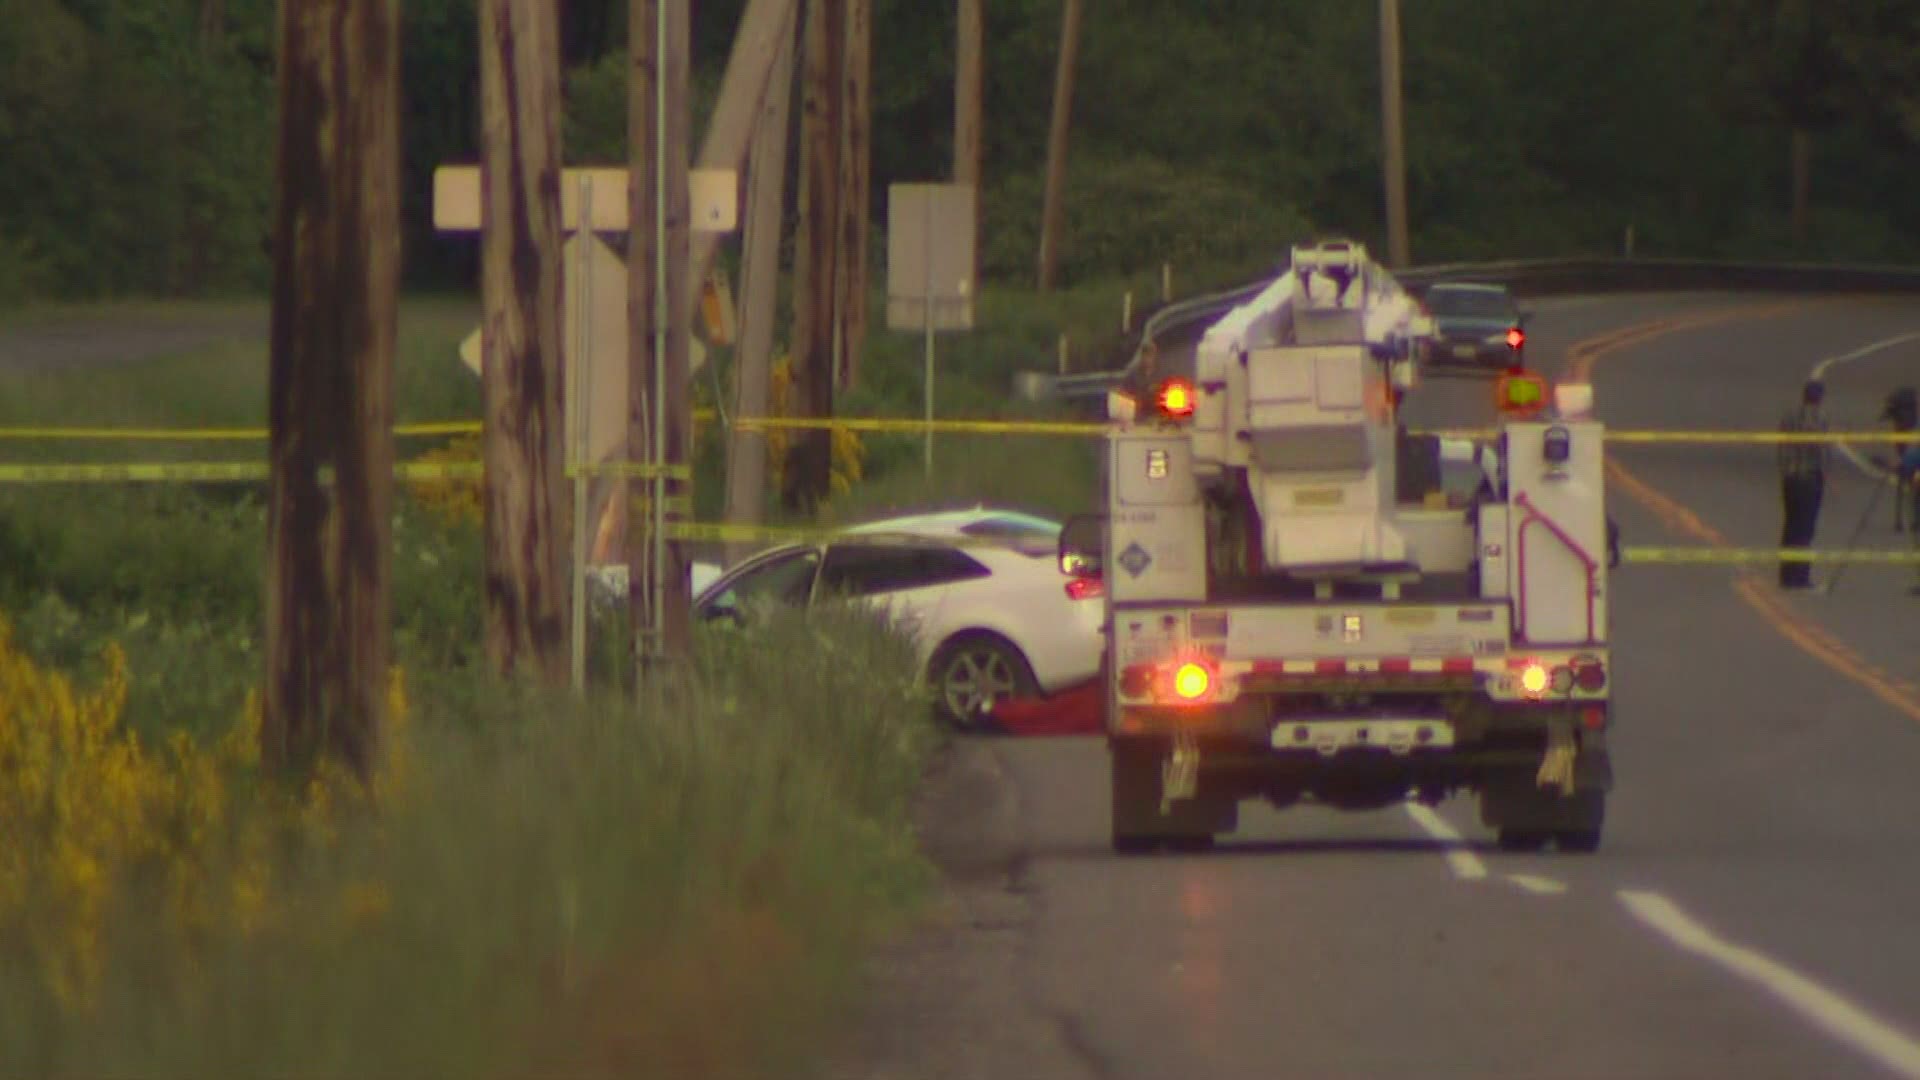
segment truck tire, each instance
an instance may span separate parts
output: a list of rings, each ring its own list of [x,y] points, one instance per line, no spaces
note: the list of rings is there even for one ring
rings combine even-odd
[[[1111,834],[1113,851],[1125,855],[1145,854],[1163,846],[1182,852],[1204,851],[1212,847],[1216,833],[1230,831],[1237,826],[1238,801],[1197,792],[1195,798],[1177,802],[1161,815],[1162,770],[1169,756],[1169,747],[1161,740],[1117,739],[1111,742]]]
[[[1561,852],[1588,854],[1599,850],[1604,823],[1606,791],[1591,788],[1577,789],[1570,797],[1539,789],[1530,783],[1510,782],[1481,791],[1481,815],[1483,822],[1497,831],[1500,848],[1507,851],[1526,852],[1542,850],[1551,840]]]

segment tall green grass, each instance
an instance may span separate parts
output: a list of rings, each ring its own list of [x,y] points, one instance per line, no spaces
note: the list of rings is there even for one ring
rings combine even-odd
[[[645,713],[618,700],[501,692],[453,712],[428,701],[409,727],[411,776],[376,818],[351,821],[335,848],[291,848],[276,860],[289,919],[248,936],[231,927],[184,948],[163,934],[160,895],[129,895],[107,923],[111,963],[92,1012],[61,1010],[25,965],[0,969],[0,1074],[44,1076],[406,1075],[484,1077],[618,1072],[662,1076],[786,1076],[823,1048],[849,999],[863,949],[908,912],[931,879],[907,825],[906,805],[934,736],[908,639],[869,614],[824,607],[698,641],[687,692],[666,713]],[[355,914],[339,903],[356,886],[376,886],[385,901]]]

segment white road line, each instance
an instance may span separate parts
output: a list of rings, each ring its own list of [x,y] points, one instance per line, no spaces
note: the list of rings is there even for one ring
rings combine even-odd
[[[1429,807],[1418,803],[1406,803],[1405,807],[1408,814],[1430,835],[1448,846],[1446,860],[1455,876],[1467,880],[1478,880],[1487,877],[1486,866],[1474,853],[1464,847],[1464,838],[1447,822]]]
[[[1706,958],[1776,996],[1817,1027],[1902,1076],[1920,1078],[1920,1042],[1837,993],[1753,949],[1727,942],[1680,910],[1674,903],[1658,893],[1621,890],[1617,895],[1634,916],[1684,950]]]
[[[1920,331],[1915,331],[1865,345],[1850,352],[1822,359],[1813,366],[1809,378],[1815,380],[1824,380],[1831,368],[1913,341],[1920,340]],[[1857,450],[1846,444],[1836,444],[1841,453],[1862,473],[1870,479],[1878,480],[1882,477]]]
[[[1522,874],[1509,874],[1507,879],[1518,887],[1535,895],[1557,895],[1567,892],[1567,886],[1559,881],[1541,876]]]

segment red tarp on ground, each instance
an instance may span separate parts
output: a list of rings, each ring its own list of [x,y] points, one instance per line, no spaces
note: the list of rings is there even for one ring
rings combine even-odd
[[[991,719],[1009,735],[1033,737],[1101,734],[1105,729],[1104,708],[1105,694],[1102,682],[1097,678],[1047,697],[1006,700],[995,703]]]

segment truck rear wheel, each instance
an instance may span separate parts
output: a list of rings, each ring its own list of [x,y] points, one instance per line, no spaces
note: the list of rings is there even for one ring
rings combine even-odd
[[[1507,851],[1526,852],[1542,850],[1551,840],[1561,852],[1588,854],[1599,850],[1604,823],[1606,792],[1594,789],[1580,789],[1568,797],[1532,786],[1515,783],[1485,789],[1481,794],[1481,814],[1483,822],[1497,830],[1500,848]]]
[[[1193,799],[1177,800],[1161,814],[1163,769],[1170,757],[1169,747],[1161,740],[1125,739],[1111,742],[1111,833],[1113,850],[1121,854],[1144,854],[1163,846],[1177,851],[1194,852],[1211,849],[1216,833],[1228,832],[1237,826],[1238,800],[1198,791]]]

